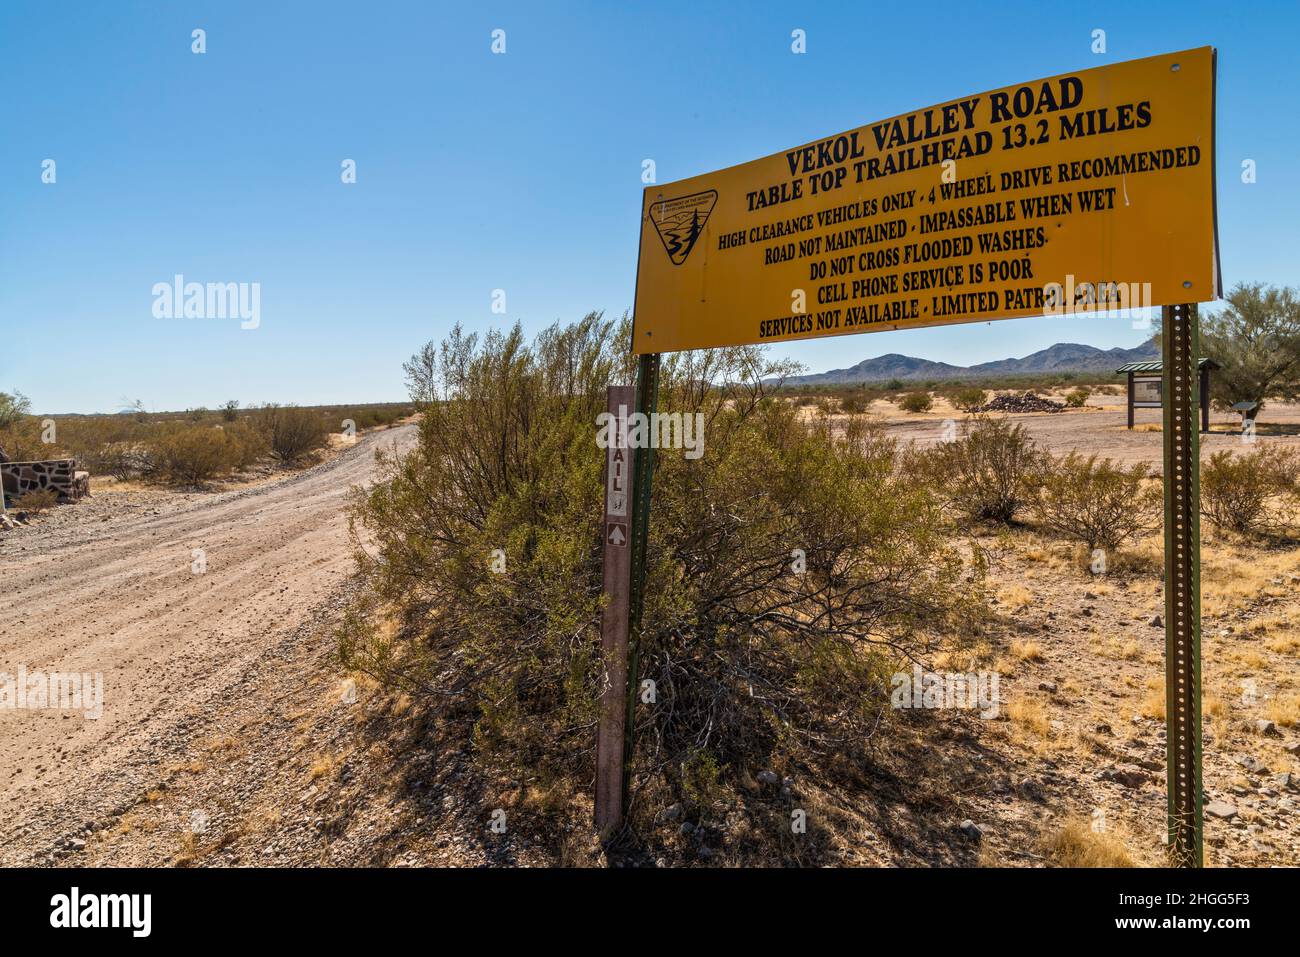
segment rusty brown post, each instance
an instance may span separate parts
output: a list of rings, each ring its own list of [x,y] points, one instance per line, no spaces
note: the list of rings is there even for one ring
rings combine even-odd
[[[601,642],[603,680],[600,696],[596,751],[595,825],[602,840],[606,840],[623,824],[624,810],[625,723],[626,712],[631,566],[631,509],[634,482],[632,452],[627,443],[627,423],[636,401],[634,386],[609,386],[606,410],[610,413],[606,462],[606,498],[602,525],[603,551],[603,594],[606,602],[602,611]]]

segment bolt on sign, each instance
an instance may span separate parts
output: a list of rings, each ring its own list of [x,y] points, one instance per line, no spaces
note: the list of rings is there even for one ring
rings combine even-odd
[[[628,410],[635,404],[635,389],[630,386],[609,386],[607,395],[606,496],[603,529],[603,594],[608,598],[602,612],[601,641],[604,676],[599,706],[596,754],[597,765],[595,807],[596,825],[605,837],[622,823],[624,799],[625,729],[628,670],[631,551],[630,545],[629,500],[633,488],[632,453],[628,443]]]
[[[643,203],[634,323],[634,349],[644,354],[1036,315],[1063,315],[1211,300],[1219,291],[1214,182],[1214,49],[1207,47],[1090,69],[977,94],[885,120],[727,169],[645,189]]]

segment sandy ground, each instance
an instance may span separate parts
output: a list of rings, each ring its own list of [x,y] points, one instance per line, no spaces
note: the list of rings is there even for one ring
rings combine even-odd
[[[1116,833],[1139,864],[1161,864],[1165,824],[1164,631],[1151,617],[1163,614],[1161,539],[1156,535],[1120,553],[1121,567],[1107,575],[1094,575],[1081,566],[1077,549],[1024,528],[994,547],[995,612],[1000,620],[981,649],[941,663],[946,667],[994,668],[1002,674],[1003,716],[979,729],[981,740],[1037,783],[1033,794],[1018,794],[1011,804],[997,789],[977,788],[969,795],[968,814],[987,826],[985,863],[1015,863],[1015,832],[1006,821],[1028,815],[1049,831],[1052,823],[1072,818]],[[1293,546],[1263,551],[1225,540],[1208,529],[1202,547],[1204,766],[1205,799],[1227,812],[1206,817],[1207,861],[1218,866],[1295,866],[1300,860],[1300,755],[1297,751],[1300,711],[1300,550]]]
[[[1061,454],[1076,450],[1083,455],[1096,454],[1126,464],[1145,462],[1160,471],[1163,449],[1159,409],[1136,409],[1135,430],[1128,430],[1124,396],[1093,396],[1083,408],[1054,413],[1011,414],[1006,417],[1025,426],[1037,442],[1054,453]],[[868,411],[887,425],[892,435],[925,447],[943,440],[945,422],[955,423],[958,428],[966,416],[949,405],[944,399],[936,397],[933,410],[924,414],[907,414],[892,403],[877,399]],[[1260,416],[1256,440],[1274,442],[1300,448],[1300,403],[1271,403]],[[1250,450],[1253,446],[1242,441],[1239,416],[1212,412],[1209,432],[1200,436],[1203,457],[1222,449],[1238,453]],[[1063,402],[1064,393],[1043,392],[1044,397]]]
[[[231,705],[231,696],[265,665],[273,666],[284,642],[323,608],[340,605],[353,568],[343,506],[350,487],[372,479],[376,447],[410,444],[415,430],[408,426],[363,435],[351,449],[312,469],[263,484],[214,494],[149,492],[107,493],[0,537],[3,601],[0,605],[0,672],[53,672],[103,675],[103,713],[95,720],[73,710],[0,708],[0,820],[7,837],[0,845],[0,864],[42,863],[134,805],[167,756],[168,743],[185,739],[190,728]],[[199,571],[197,549],[207,569]]]

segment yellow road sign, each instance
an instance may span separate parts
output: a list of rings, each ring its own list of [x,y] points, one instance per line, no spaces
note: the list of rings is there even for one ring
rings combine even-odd
[[[1070,314],[1210,300],[1218,295],[1214,178],[1214,50],[1208,47],[1085,70],[970,96],[866,126],[728,169],[645,189],[633,329],[636,353],[651,353],[1036,315]]]

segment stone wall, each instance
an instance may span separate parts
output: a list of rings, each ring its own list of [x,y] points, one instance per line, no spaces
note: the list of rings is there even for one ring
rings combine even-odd
[[[46,461],[0,463],[0,478],[7,504],[12,506],[20,496],[30,491],[50,489],[58,493],[60,502],[75,501],[89,494],[89,473],[76,470],[76,459],[59,459]]]

